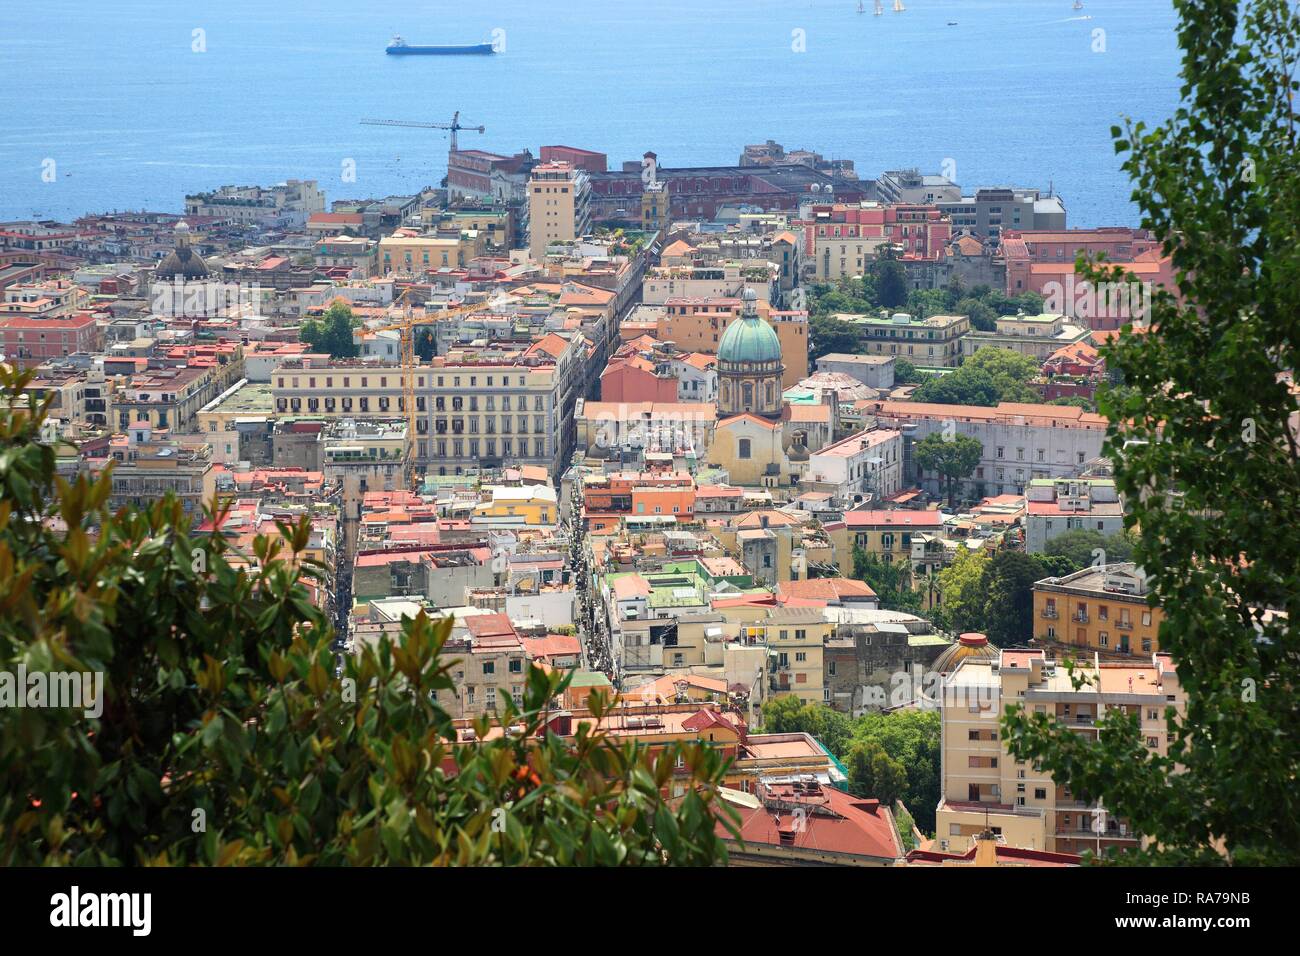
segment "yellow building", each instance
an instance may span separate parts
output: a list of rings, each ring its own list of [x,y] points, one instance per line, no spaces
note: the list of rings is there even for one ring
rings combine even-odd
[[[591,188],[587,173],[567,162],[553,162],[536,165],[527,186],[529,199],[529,252],[533,260],[539,262],[545,258],[547,248],[551,243],[571,241],[588,233],[591,228],[590,199]]]
[[[490,498],[475,505],[470,519],[472,526],[486,528],[515,528],[554,525],[558,518],[557,495],[554,487],[539,485],[522,486],[494,486],[484,489]]]
[[[379,245],[379,271],[382,276],[394,273],[414,275],[446,268],[453,269],[462,268],[475,256],[481,254],[485,241],[482,237],[462,235],[458,238],[416,235],[411,234],[406,230],[399,230],[395,235],[381,239]]]
[[[1033,590],[1035,643],[1048,647],[1064,645],[1109,657],[1134,655],[1145,659],[1159,650],[1158,632],[1163,618],[1162,609],[1147,604],[1148,589],[1145,575],[1131,563],[1086,568],[1063,578],[1049,578],[1036,583]]]
[[[1152,753],[1168,754],[1167,706],[1184,715],[1186,701],[1169,657],[1152,654],[1146,661],[1105,662],[1094,656],[1074,670],[1087,680],[1077,688],[1070,673],[1038,649],[1003,649],[996,660],[979,657],[963,658],[937,694],[942,721],[941,742],[942,797],[937,809],[936,840],[939,849],[963,853],[978,834],[988,827],[1010,846],[1067,853],[1138,847],[1139,838],[1124,821],[1115,818],[1095,802],[1086,802],[1054,782],[1049,773],[1012,757],[1000,735],[999,719],[1007,706],[1021,705],[1031,714],[1047,714],[1086,738],[1098,735],[1098,721],[1112,710],[1138,716],[1143,740]]]
[[[826,641],[833,633],[834,625],[826,621],[822,608],[791,607],[766,610],[762,617],[740,628],[741,639],[765,643],[768,650],[767,693],[774,696],[793,694],[805,703],[822,704],[828,702],[828,692],[824,680],[823,650]]]

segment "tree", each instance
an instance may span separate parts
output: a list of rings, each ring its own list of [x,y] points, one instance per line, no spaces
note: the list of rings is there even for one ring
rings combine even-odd
[[[725,764],[707,747],[671,747],[657,755],[585,728],[573,737],[552,733],[546,720],[567,679],[534,668],[527,674],[522,707],[503,694],[500,722],[523,730],[489,739],[486,719],[477,725],[479,743],[463,746],[438,698],[447,699],[455,661],[442,656],[451,620],[406,619],[401,636],[348,656],[337,675],[333,629],[305,586],[322,584],[329,570],[305,556],[312,530],[307,518],[254,540],[249,554],[236,554],[225,534],[198,534],[173,495],[144,510],[108,510],[111,474],[65,482],[55,474],[55,450],[39,441],[45,409],[28,410],[21,390],[32,377],[0,368],[0,675],[17,674],[39,675],[47,686],[59,675],[96,675],[103,685],[78,699],[89,706],[13,706],[14,684],[0,679],[0,865],[391,864],[570,865],[712,864],[726,859],[714,814],[734,828],[734,818],[716,798]],[[665,798],[680,755],[691,778],[679,803]],[[220,528],[229,513],[220,506],[208,517]]]
[[[809,335],[811,347],[809,353],[809,359],[814,362],[826,354],[842,353],[855,354],[863,344],[860,329],[852,323],[830,317],[826,315],[812,315],[809,320]]]
[[[972,328],[978,331],[991,332],[996,330],[997,311],[985,302],[973,297],[967,297],[956,302],[954,308],[955,314],[969,316]]]
[[[918,372],[915,366],[909,359],[899,357],[895,359],[894,381],[897,385],[919,383],[928,377]]]
[[[1025,402],[1034,403],[1040,401],[1040,394],[1028,383],[1040,374],[1041,364],[1034,359],[1009,349],[983,346],[965,361],[959,371],[970,369],[979,369],[988,373],[997,391],[997,400],[1001,402]]]
[[[947,439],[941,433],[932,433],[915,446],[914,457],[917,464],[922,470],[936,472],[943,481],[950,511],[955,508],[956,492],[959,482],[973,474],[983,454],[983,446],[977,439],[964,435],[954,435]]]
[[[891,806],[904,795],[907,784],[907,774],[904,765],[886,753],[879,740],[869,739],[855,739],[849,748],[846,761],[849,786],[853,793],[862,797],[879,799],[883,804]]]
[[[1133,541],[1124,531],[1109,535],[1090,529],[1072,529],[1052,539],[1046,544],[1045,555],[1057,555],[1066,557],[1076,570],[1092,565],[1123,562],[1131,560],[1133,552]]]
[[[855,721],[849,747],[861,741],[875,741],[891,759],[901,765],[906,775],[905,787],[899,795],[912,813],[918,827],[929,834],[934,832],[936,813],[941,791],[940,742],[941,723],[938,711],[933,709],[906,709],[888,713],[879,712],[866,714]],[[852,763],[848,766],[852,777]]]
[[[992,644],[999,647],[1020,646],[1028,643],[1033,637],[1033,611],[1032,590],[1035,582],[1047,576],[1043,567],[1035,558],[1021,551],[998,551],[985,568],[981,587],[985,595],[984,631]]]
[[[946,629],[957,633],[982,630],[984,622],[985,595],[983,589],[983,574],[990,560],[983,550],[973,551],[968,548],[959,548],[952,563],[941,571],[938,577],[938,585],[941,598],[941,621]]]
[[[887,309],[896,309],[907,303],[908,295],[906,273],[893,248],[886,248],[870,266],[869,271],[873,281],[876,294],[876,300],[880,307]]]
[[[1289,0],[1175,0],[1183,58],[1181,106],[1157,129],[1131,122],[1113,132],[1143,218],[1173,260],[1178,295],[1157,291],[1145,335],[1122,333],[1102,351],[1108,367],[1119,370],[1131,392],[1102,394],[1100,406],[1110,422],[1106,444],[1118,487],[1130,503],[1125,525],[1136,533],[1135,560],[1147,569],[1152,601],[1165,610],[1159,645],[1173,657],[1186,701],[1185,717],[1167,707],[1168,753],[1146,748],[1136,720],[1111,712],[1095,738],[1069,733],[1043,716],[1016,711],[1004,718],[1004,731],[1016,759],[1038,761],[1059,785],[1102,803],[1146,839],[1125,861],[1168,864],[1295,864],[1300,862],[1300,814],[1295,813],[1300,754],[1300,652],[1300,453],[1295,424],[1300,408],[1288,371],[1300,366],[1300,147],[1297,142],[1295,65],[1300,54],[1300,14]],[[1120,269],[1080,263],[1078,272],[1097,281],[1119,281]]]
[[[1000,399],[999,390],[992,377],[987,371],[975,367],[967,368],[963,366],[955,371],[935,376],[922,383],[913,394],[913,401],[942,404],[988,406],[995,406]]]
[[[767,733],[807,733],[822,743],[833,754],[842,755],[851,734],[851,722],[849,716],[824,706],[811,703],[803,703],[796,695],[790,694],[767,699],[762,706],[763,727]]]
[[[854,577],[867,583],[876,594],[881,608],[917,614],[921,609],[921,597],[913,587],[910,559],[905,559],[899,562],[885,562],[878,556],[855,546],[853,553]]]
[[[414,330],[414,353],[422,362],[428,362],[434,357],[435,349],[433,331],[425,326]]]
[[[335,358],[356,357],[359,353],[353,337],[354,318],[351,309],[344,300],[336,299],[327,310],[322,321],[308,320],[303,323],[300,329],[300,340],[309,344],[316,350],[327,353]]]

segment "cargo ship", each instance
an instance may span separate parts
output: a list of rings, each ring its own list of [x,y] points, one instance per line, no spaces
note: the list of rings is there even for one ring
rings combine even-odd
[[[386,49],[386,53],[390,55],[489,55],[496,52],[493,43],[486,43],[463,45],[408,45],[401,37],[395,35]]]

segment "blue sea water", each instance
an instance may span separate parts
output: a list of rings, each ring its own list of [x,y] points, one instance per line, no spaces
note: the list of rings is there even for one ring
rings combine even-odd
[[[938,173],[947,161],[961,185],[1053,186],[1065,199],[1071,226],[1137,224],[1129,183],[1111,146],[1110,128],[1126,115],[1158,122],[1178,101],[1178,58],[1170,0],[1088,0],[1080,12],[1067,0],[906,0],[906,13],[856,13],[856,0],[312,0],[202,0],[180,4],[158,0],[5,0],[0,37],[0,218],[60,217],[113,209],[180,210],[184,194],[223,185],[316,178],[330,199],[411,192],[445,175],[447,139],[442,131],[362,126],[363,117],[447,122],[455,110],[487,133],[462,133],[462,142],[505,154],[550,143],[603,150],[614,165],[653,149],[664,166],[736,163],[743,144],[773,140],[854,161],[862,178],[907,165]],[[391,57],[382,52],[393,32],[413,43],[474,43],[494,38],[504,38],[504,53],[489,57]],[[356,182],[342,181],[347,161],[355,163]]]

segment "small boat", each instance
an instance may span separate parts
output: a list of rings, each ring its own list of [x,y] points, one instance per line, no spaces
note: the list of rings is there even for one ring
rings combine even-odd
[[[947,24],[949,26],[954,26],[958,25],[958,21],[948,21]]]
[[[858,0],[857,7],[857,14],[864,14],[865,10],[864,0]]]
[[[894,0],[893,7],[894,12],[905,12],[905,7],[902,0]]]
[[[883,6],[883,0],[875,0],[874,15],[879,16],[883,15],[884,11]]]
[[[448,45],[422,46],[408,45],[401,37],[395,34],[385,52],[390,55],[488,55],[496,53],[493,43],[487,43],[464,45]]]
[[[1076,0],[1073,4],[1073,10],[1079,10],[1083,9],[1084,5],[1082,0]]]

